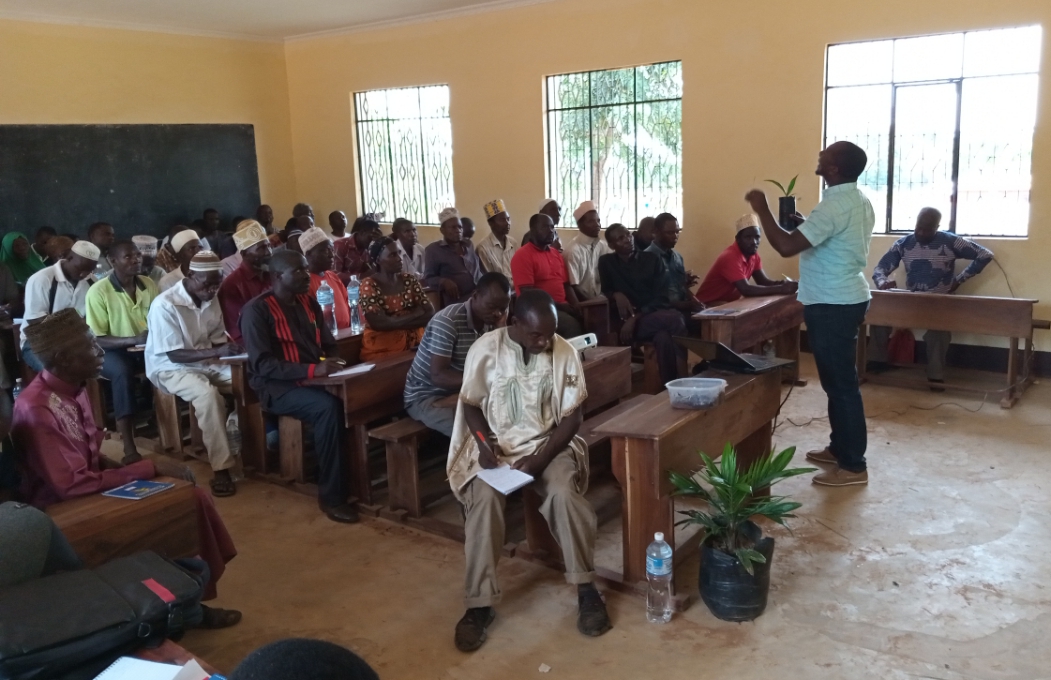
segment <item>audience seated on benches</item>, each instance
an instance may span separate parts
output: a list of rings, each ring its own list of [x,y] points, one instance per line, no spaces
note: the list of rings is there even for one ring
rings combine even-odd
[[[217,296],[222,310],[225,327],[232,340],[241,342],[241,332],[239,321],[242,310],[248,301],[270,289],[270,275],[265,268],[272,255],[270,243],[262,226],[252,219],[241,223],[234,235],[235,244],[242,257],[242,264],[222,282]]]
[[[323,280],[332,289],[334,300],[334,316],[337,329],[346,329],[351,327],[351,314],[346,287],[333,270],[334,254],[334,246],[328,235],[318,227],[312,227],[302,234],[299,240],[299,246],[307,260],[311,283],[309,294],[315,298]]]
[[[434,315],[427,325],[406,380],[404,395],[404,402],[408,414],[432,429],[451,437],[456,407],[456,397],[462,384],[464,366],[469,349],[481,335],[505,324],[510,298],[510,283],[502,274],[491,272],[482,276],[470,298],[466,302],[449,305]]]
[[[529,220],[530,240],[516,252],[511,263],[516,295],[520,295],[525,289],[536,288],[547,292],[555,302],[558,316],[558,334],[565,338],[574,337],[583,334],[582,317],[575,291],[569,282],[569,274],[561,252],[553,247],[555,233],[553,219],[542,213],[536,213]]]
[[[612,252],[608,245],[601,237],[601,223],[596,205],[591,201],[583,201],[574,213],[579,233],[565,247],[565,257],[570,283],[573,287],[579,301],[584,301],[601,295],[600,277],[598,267],[599,257]]]
[[[422,338],[425,326],[434,314],[434,310],[419,280],[414,276],[403,271],[403,262],[395,240],[389,237],[382,237],[369,244],[369,255],[373,273],[361,282],[360,293],[360,310],[366,326],[362,337],[361,360],[366,361],[376,360],[399,352],[415,349]]]
[[[275,254],[270,260],[270,272],[273,288],[250,302],[243,310],[240,326],[249,358],[248,365],[251,386],[258,396],[264,410],[276,415],[288,415],[312,424],[319,469],[319,506],[330,519],[340,522],[358,522],[358,511],[347,502],[346,462],[342,450],[344,415],[340,399],[321,388],[301,385],[306,379],[326,376],[341,369],[345,363],[338,356],[336,342],[325,324],[318,302],[309,295],[310,277],[306,260],[300,253],[286,249]]]
[[[466,612],[455,628],[455,645],[462,651],[474,651],[482,645],[501,596],[496,569],[505,534],[504,510],[507,498],[477,476],[480,470],[508,464],[536,478],[531,489],[542,498],[540,510],[562,549],[568,583],[578,585],[578,630],[588,636],[600,636],[612,627],[604,603],[593,583],[595,575],[594,555],[597,521],[593,508],[583,495],[588,483],[587,445],[577,434],[583,420],[583,405],[587,395],[579,352],[556,334],[556,308],[550,296],[542,290],[528,289],[518,296],[513,325],[482,336],[472,347],[467,357],[447,468],[451,488],[465,508],[466,563],[465,592]]]

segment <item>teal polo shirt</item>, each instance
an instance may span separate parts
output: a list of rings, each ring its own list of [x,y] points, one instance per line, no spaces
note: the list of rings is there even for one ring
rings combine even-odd
[[[875,219],[871,203],[858,188],[856,183],[846,183],[825,189],[819,204],[814,208],[799,230],[813,246],[800,253],[798,299],[803,305],[820,304],[849,305],[869,301],[871,294],[864,272],[866,266]]]

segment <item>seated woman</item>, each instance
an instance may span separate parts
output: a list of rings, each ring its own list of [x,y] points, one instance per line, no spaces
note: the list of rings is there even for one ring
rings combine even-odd
[[[30,243],[23,233],[17,232],[9,232],[3,238],[0,247],[0,260],[11,272],[18,286],[24,286],[29,277],[36,272],[44,268],[44,263],[40,256],[30,247]]]
[[[403,263],[395,240],[389,237],[381,237],[371,243],[369,250],[370,262],[375,270],[373,274],[362,281],[360,289],[360,309],[365,321],[365,328],[362,341],[361,360],[366,361],[378,359],[402,351],[414,349],[422,338],[424,330],[434,311],[418,279],[411,274],[403,272]]]

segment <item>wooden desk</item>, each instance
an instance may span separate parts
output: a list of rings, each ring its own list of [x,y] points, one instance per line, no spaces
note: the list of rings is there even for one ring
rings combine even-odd
[[[744,467],[771,450],[772,424],[780,405],[780,375],[776,370],[755,376],[708,371],[703,376],[724,378],[729,383],[723,402],[711,410],[699,411],[672,409],[667,392],[654,395],[614,420],[595,428],[595,433],[610,436],[612,445],[614,473],[623,490],[622,512],[623,534],[623,574],[599,569],[600,575],[612,581],[632,585],[645,580],[645,551],[655,532],[661,531],[674,547],[672,488],[667,473],[673,470],[686,474],[696,470],[702,463],[696,452],[702,451],[714,457],[719,455],[728,441],[736,444],[739,465]],[[687,552],[681,545],[675,556],[685,556]]]
[[[1034,326],[1033,308],[1037,300],[1027,299],[924,293],[899,290],[874,290],[868,312],[860,332],[857,358],[859,378],[877,383],[908,385],[928,387],[928,382],[884,376],[868,376],[866,372],[867,356],[867,325],[961,332],[1009,338],[1006,386],[1001,402],[1001,408],[1011,408],[1031,381],[1029,367],[1032,351],[1032,334]],[[986,392],[984,389],[955,384],[948,386],[967,391]],[[1020,356],[1019,339],[1025,339],[1025,354]],[[1025,373],[1019,381],[1019,368]]]
[[[46,511],[87,566],[94,567],[116,557],[129,555],[144,550],[151,550],[167,558],[177,558],[195,555],[199,552],[199,537],[194,486],[189,481],[158,477],[158,481],[174,482],[174,488],[137,501],[111,498],[96,494],[58,503],[48,507]]]
[[[757,297],[746,297],[696,313],[691,317],[700,324],[702,339],[722,343],[737,353],[748,352],[761,354],[761,345],[768,340],[774,340],[777,357],[791,360],[795,363],[785,369],[786,380],[798,381],[799,342],[800,326],[803,322],[803,306],[794,295],[773,295]]]
[[[632,386],[630,360],[632,350],[628,347],[600,347],[587,348],[583,353],[583,370],[588,397],[584,404],[584,414],[587,415],[616,402],[630,394]]]

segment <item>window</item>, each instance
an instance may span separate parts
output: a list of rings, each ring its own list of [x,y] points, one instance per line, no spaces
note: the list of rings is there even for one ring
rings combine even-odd
[[[681,62],[668,62],[639,67],[551,76],[546,79],[547,172],[549,196],[556,199],[570,214],[581,201],[595,201],[604,226],[619,222],[634,228],[641,217],[667,211],[682,217],[682,162],[681,101],[683,88]]]
[[[877,217],[877,231],[904,232],[913,230],[918,210],[929,205],[943,212],[942,227],[966,236],[1026,236],[1028,230],[1032,142],[1036,116],[1041,27],[1033,26],[829,46],[827,56],[825,115],[825,143],[848,139],[867,151],[870,164],[858,182],[870,194]]]
[[[389,220],[404,216],[418,224],[437,224],[438,213],[446,207],[454,205],[451,134],[448,85],[380,90],[356,93],[354,97],[358,156],[358,183],[363,213],[375,213]]]

